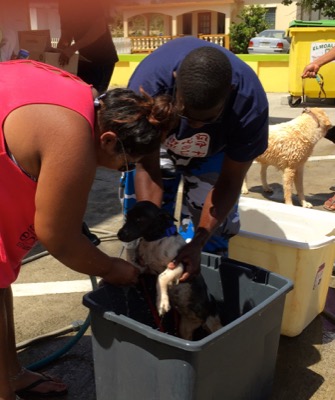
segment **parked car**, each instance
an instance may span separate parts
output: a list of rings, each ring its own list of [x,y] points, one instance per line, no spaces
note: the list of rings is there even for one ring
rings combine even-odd
[[[261,32],[255,37],[251,38],[249,42],[248,49],[248,54],[285,54],[289,53],[290,45],[290,38],[287,37],[285,30],[279,30],[269,29]]]

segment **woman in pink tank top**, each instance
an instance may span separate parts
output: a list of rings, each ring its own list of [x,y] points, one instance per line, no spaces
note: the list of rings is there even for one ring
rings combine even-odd
[[[73,270],[94,276],[98,276],[111,283],[118,285],[134,284],[137,280],[137,271],[131,264],[120,258],[110,257],[97,248],[82,232],[82,224],[89,193],[94,179],[97,165],[116,170],[127,171],[144,156],[159,149],[162,130],[166,130],[172,118],[173,109],[167,96],[153,99],[145,94],[138,95],[128,89],[114,89],[95,99],[91,87],[76,77],[56,68],[27,60],[0,63],[0,210],[0,400],[13,400],[26,393],[64,395],[68,389],[62,382],[48,379],[40,374],[26,370],[20,366],[15,349],[11,285],[18,276],[22,259],[38,240],[54,257]]]

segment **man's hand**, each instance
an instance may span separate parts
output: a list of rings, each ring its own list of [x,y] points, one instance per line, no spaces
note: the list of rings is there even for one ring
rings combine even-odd
[[[305,68],[301,76],[303,78],[315,78],[320,68],[321,67],[317,64],[313,62],[309,64],[308,64]]]
[[[184,272],[180,279],[181,283],[182,282],[192,278],[200,273],[201,252],[201,248],[194,243],[190,242],[191,243],[185,245],[179,252],[174,260],[168,264],[168,268],[173,269],[179,264],[183,264]]]
[[[64,66],[68,64],[71,57],[74,55],[75,51],[70,45],[69,47],[68,47],[61,49],[61,50],[59,58],[59,64],[60,66]]]

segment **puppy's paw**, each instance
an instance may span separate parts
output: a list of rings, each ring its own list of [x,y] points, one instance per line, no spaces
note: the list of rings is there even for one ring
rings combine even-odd
[[[162,316],[170,310],[170,304],[168,296],[162,296],[162,297],[157,299],[157,308],[159,316]]]
[[[249,192],[248,187],[246,181],[247,180],[244,180],[241,188],[241,194],[248,194]]]
[[[209,316],[205,322],[203,326],[207,331],[211,333],[215,332],[223,327],[223,326],[220,319],[218,315],[214,316]]]
[[[301,202],[301,206],[304,208],[313,208],[313,205],[311,203],[304,200]]]

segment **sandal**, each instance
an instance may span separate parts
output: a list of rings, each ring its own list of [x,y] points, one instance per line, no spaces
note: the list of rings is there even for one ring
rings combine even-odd
[[[325,202],[323,206],[326,210],[331,211],[335,211],[335,194],[334,196],[330,198]]]
[[[18,390],[14,393],[20,397],[18,398],[22,397],[34,395],[40,397],[51,397],[62,396],[66,394],[67,394],[68,390],[66,389],[59,391],[52,390],[47,392],[40,392],[37,390],[32,390],[37,388],[40,384],[42,384],[46,382],[57,382],[57,381],[50,377],[40,372],[41,378],[29,385],[22,389]]]

